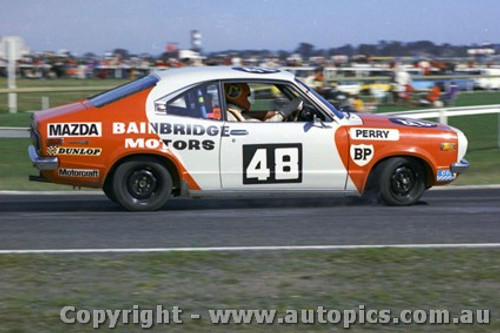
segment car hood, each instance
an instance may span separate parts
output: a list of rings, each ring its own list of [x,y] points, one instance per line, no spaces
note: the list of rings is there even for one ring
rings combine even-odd
[[[449,126],[421,119],[409,118],[397,116],[387,116],[370,114],[360,113],[355,114],[362,120],[364,126],[369,127],[377,127],[392,128],[405,129],[409,130],[413,128],[416,129],[422,129],[447,130],[452,130]]]

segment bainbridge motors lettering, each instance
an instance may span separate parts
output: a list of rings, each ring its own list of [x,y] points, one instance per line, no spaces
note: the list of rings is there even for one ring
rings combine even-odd
[[[220,134],[223,136],[229,136],[229,126],[223,126],[220,127],[215,125],[205,126],[197,124],[179,124],[163,123],[129,122],[131,123],[113,122],[112,134],[148,134],[171,135],[179,135],[202,136],[206,135],[209,136],[217,136]]]
[[[386,141],[398,141],[400,137],[399,134],[399,130],[395,129],[388,129],[366,128],[351,128],[349,131],[351,139],[356,140],[363,140]]]
[[[134,138],[125,138],[125,148],[134,149],[164,149],[173,148],[177,150],[213,150],[215,147],[215,142],[212,140],[202,140],[192,139],[186,140],[156,139]]]
[[[87,123],[49,123],[47,129],[47,138],[62,137],[101,137],[102,133],[102,124],[99,122],[91,122]]]
[[[112,133],[116,135],[129,134],[156,134],[161,136],[161,139],[147,138],[125,138],[125,148],[132,149],[165,149],[188,150],[215,150],[215,141],[206,137],[226,136],[230,136],[229,126],[218,126],[214,125],[206,126],[198,124],[155,123],[139,122],[132,122],[128,123],[118,122],[114,122],[112,126]],[[182,136],[191,136],[187,139],[183,139]],[[205,138],[195,138],[204,136]]]

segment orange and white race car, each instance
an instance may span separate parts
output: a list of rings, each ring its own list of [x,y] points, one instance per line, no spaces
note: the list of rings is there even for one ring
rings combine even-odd
[[[281,192],[307,193],[311,191],[333,194],[374,194],[388,205],[408,205],[416,203],[428,187],[449,183],[468,168],[468,162],[463,159],[467,149],[467,139],[461,131],[444,125],[421,120],[341,112],[287,71],[254,67],[199,67],[164,70],[79,102],[35,113],[31,125],[32,144],[29,148],[30,159],[41,174],[30,179],[77,186],[101,188],[110,199],[133,211],[158,210],[173,196],[195,197],[228,194],[253,194],[259,196]]]

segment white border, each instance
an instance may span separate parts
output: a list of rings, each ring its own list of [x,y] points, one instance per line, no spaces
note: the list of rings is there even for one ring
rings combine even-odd
[[[63,196],[71,195],[105,195],[101,190],[67,190],[39,191],[33,191],[29,190],[25,191],[21,190],[0,190],[0,195],[65,195]],[[482,185],[456,185],[438,186],[432,187],[428,190],[434,191],[432,190],[461,190],[484,189],[500,189],[500,184],[484,184]],[[307,194],[309,195],[316,191],[308,191]],[[321,193],[321,191],[317,191],[317,193]]]
[[[438,244],[398,244],[376,245],[315,245],[293,246],[245,246],[223,247],[195,247],[161,248],[112,248],[90,249],[36,249],[14,250],[0,250],[0,255],[19,254],[87,254],[110,253],[159,253],[182,252],[221,252],[228,251],[232,252],[255,251],[296,251],[319,250],[345,250],[368,249],[385,249],[389,248],[410,249],[435,249],[458,248],[500,248],[500,243],[468,243]]]

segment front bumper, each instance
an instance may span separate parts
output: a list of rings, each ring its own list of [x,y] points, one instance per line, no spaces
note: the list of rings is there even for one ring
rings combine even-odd
[[[59,161],[57,157],[42,157],[38,155],[34,146],[30,145],[28,148],[28,152],[31,160],[36,168],[41,171],[44,170],[54,170],[58,169]]]
[[[454,163],[452,164],[450,169],[452,173],[460,174],[465,172],[469,167],[470,164],[469,163],[466,159],[462,159],[460,162]]]

